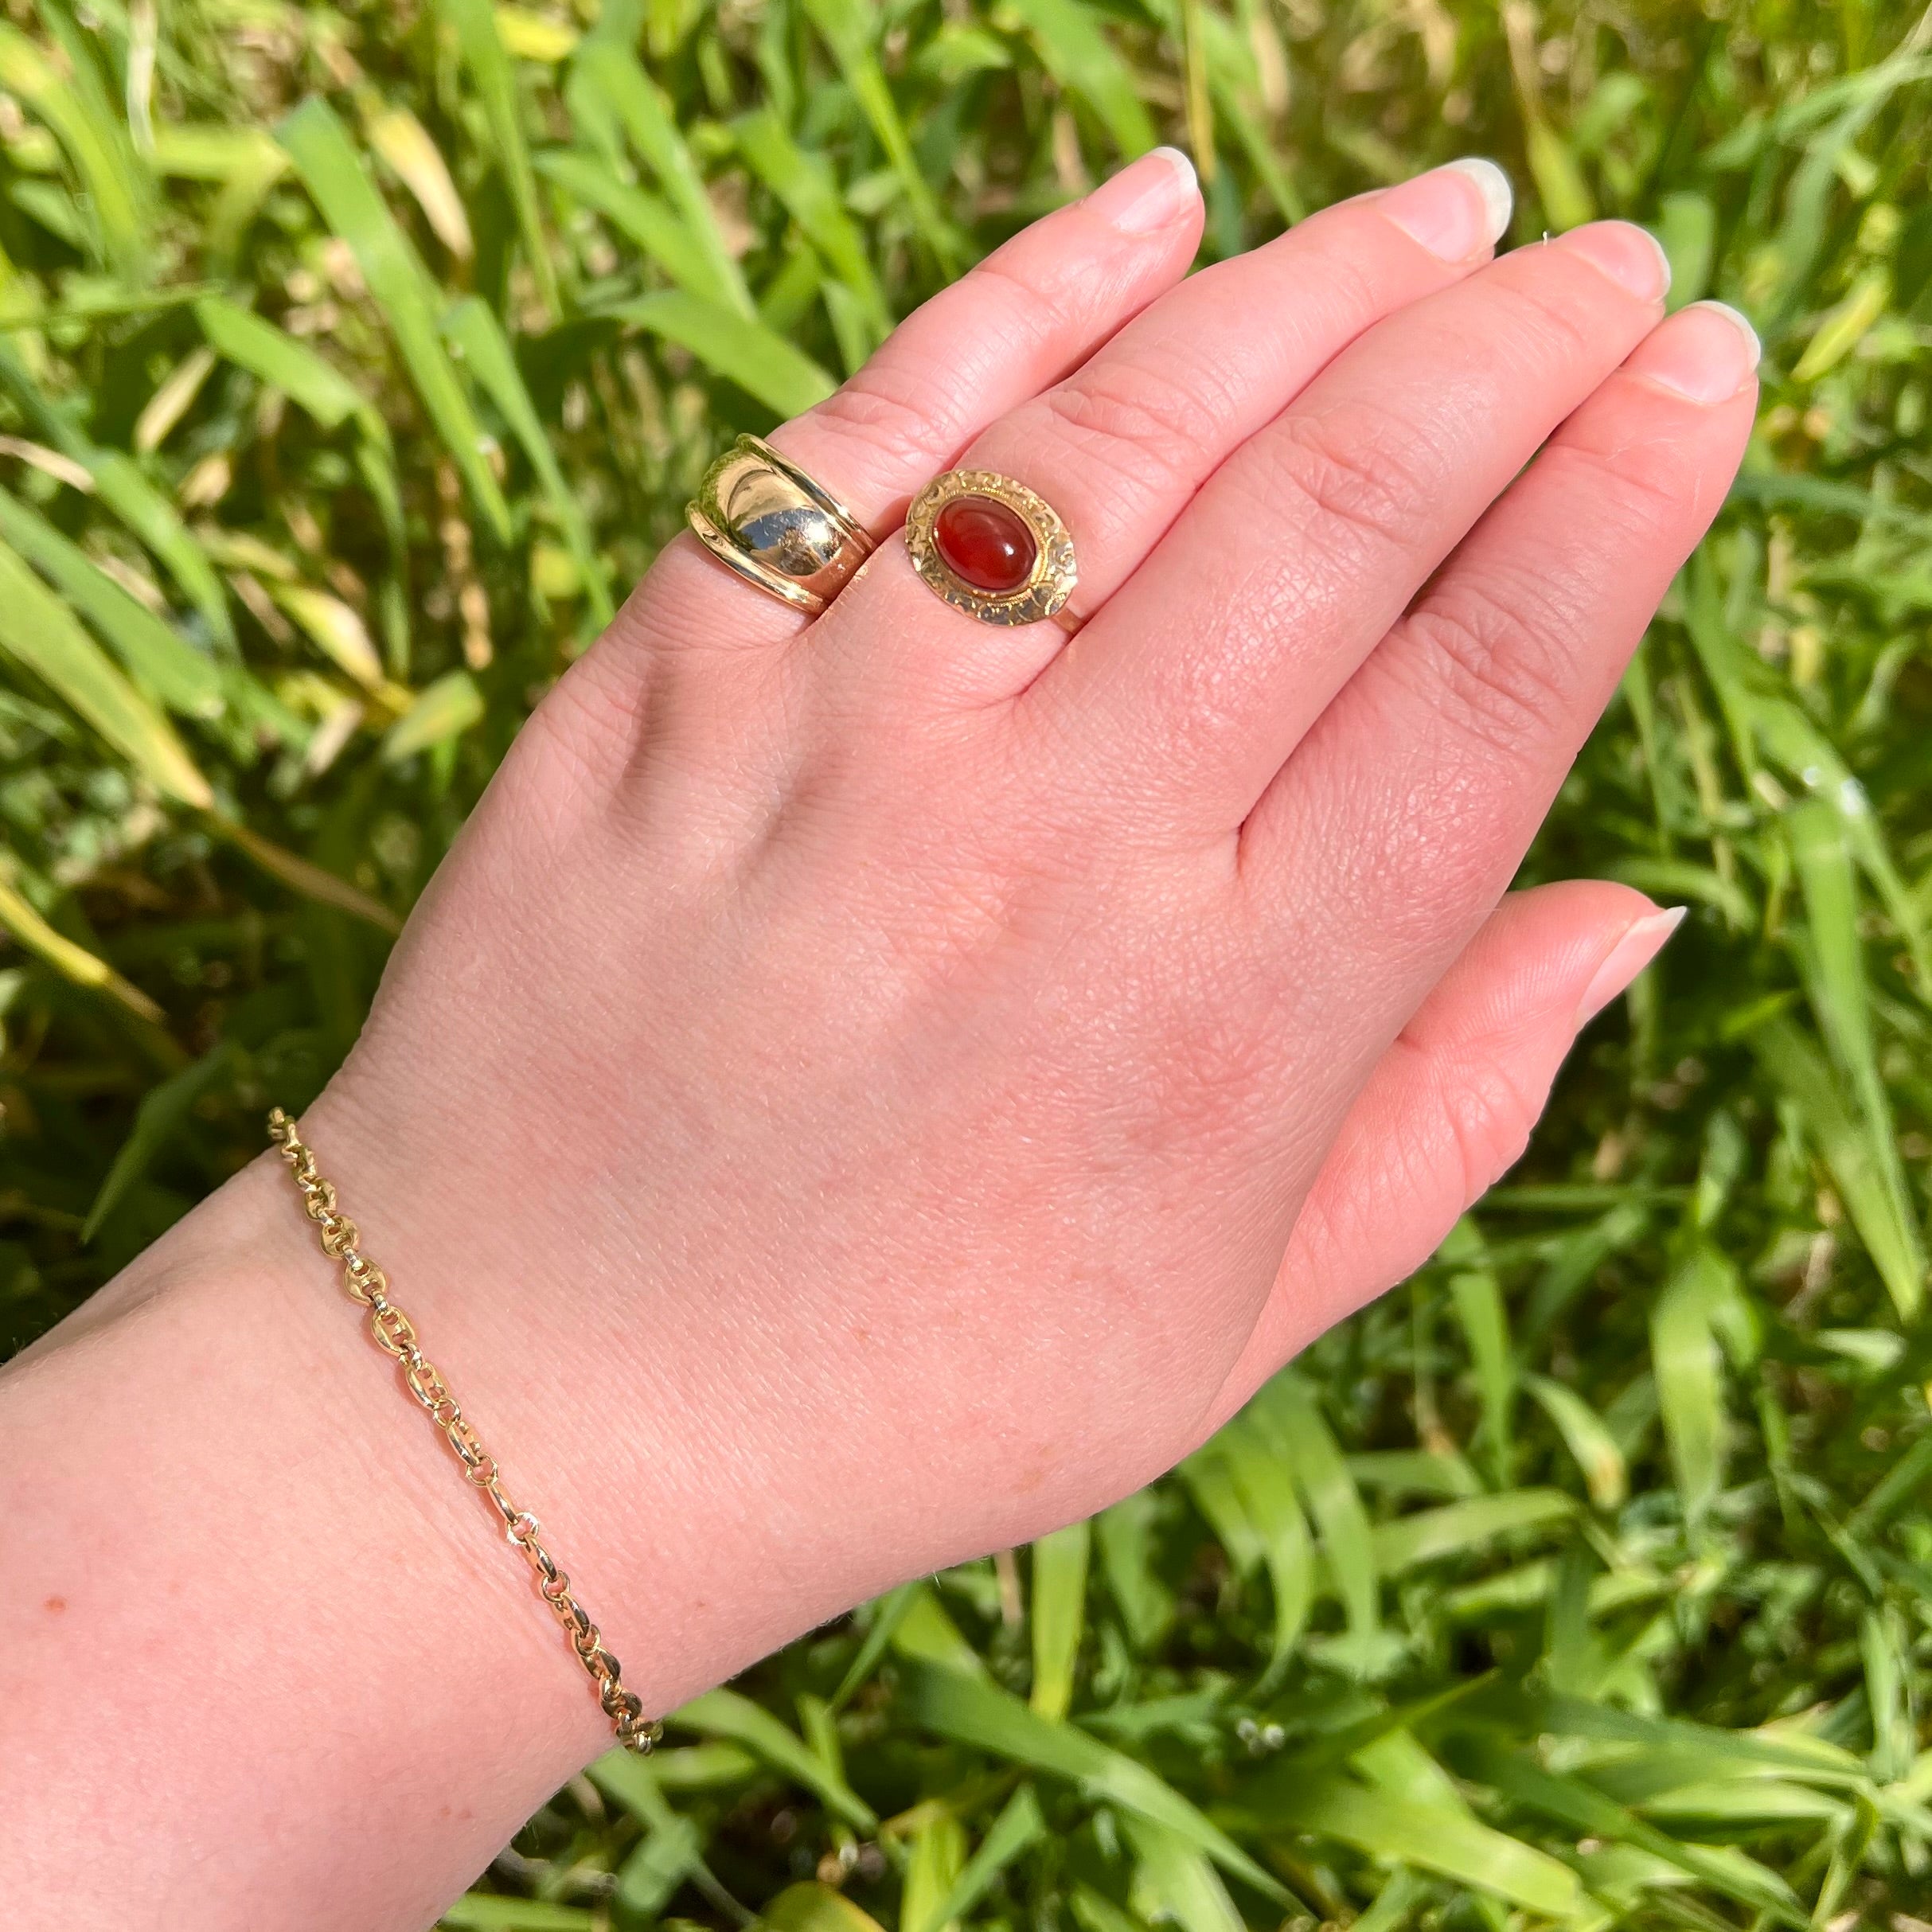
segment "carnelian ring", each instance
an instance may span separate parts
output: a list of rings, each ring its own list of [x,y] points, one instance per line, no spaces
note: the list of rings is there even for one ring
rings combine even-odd
[[[982,622],[1008,625],[1032,623],[1060,614],[1078,581],[1072,537],[1060,517],[1044,499],[1017,480],[988,470],[952,470],[935,478],[923,489],[907,513],[906,540],[908,555],[922,581],[947,604]]]

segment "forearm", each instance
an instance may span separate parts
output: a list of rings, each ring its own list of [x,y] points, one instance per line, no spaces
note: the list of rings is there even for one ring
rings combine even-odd
[[[9,1554],[0,1568],[0,1836],[26,1918],[66,1926],[420,1927],[470,1879],[551,1790],[610,1741],[596,1700],[494,1515],[366,1337],[277,1161],[250,1167],[0,1378],[0,1511]],[[712,1649],[685,1552],[675,1482],[649,1490],[650,1405],[622,1387],[560,1388],[533,1337],[521,1348],[500,1284],[396,1269],[392,1287],[502,1463],[511,1494],[532,1512],[649,1710],[662,1710],[739,1661]]]

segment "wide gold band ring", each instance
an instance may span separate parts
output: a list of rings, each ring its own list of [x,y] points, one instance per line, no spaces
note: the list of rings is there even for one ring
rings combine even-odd
[[[907,512],[905,542],[919,577],[944,602],[984,623],[1020,626],[1054,617],[1070,628],[1062,611],[1078,580],[1072,537],[1059,514],[1037,494],[1013,479],[986,470],[954,470],[937,477],[922,490]]]
[[[687,505],[687,518],[693,532],[721,562],[750,583],[799,610],[814,615],[822,611],[872,552],[872,541],[849,512],[811,478],[759,437],[744,434],[706,470],[696,499]]]

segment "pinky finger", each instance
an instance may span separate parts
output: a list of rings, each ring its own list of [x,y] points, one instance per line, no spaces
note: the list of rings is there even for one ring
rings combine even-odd
[[[1560,1064],[1588,1020],[1630,985],[1661,948],[1682,918],[1620,885],[1579,880],[1514,895],[1492,915],[1378,1064],[1352,1109],[1303,1206],[1274,1286],[1209,1418],[1216,1427],[1280,1366],[1328,1328],[1427,1262],[1462,1214],[1520,1157]]]

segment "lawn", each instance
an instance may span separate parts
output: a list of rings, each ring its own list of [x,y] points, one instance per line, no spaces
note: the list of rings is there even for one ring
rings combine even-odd
[[[1745,310],[1766,341],[1764,410],[1744,473],[1566,788],[1525,876],[1607,876],[1692,910],[1660,966],[1585,1037],[1527,1157],[1413,1282],[1329,1336],[1185,1468],[1093,1523],[893,1593],[677,1714],[658,1758],[606,1760],[558,1794],[444,1922],[464,1927],[734,1926],[762,1912],[784,1932],[1122,1932],[1282,1927],[1916,1928],[1932,1914],[1932,1753],[1920,1750],[1932,1645],[1932,1336],[1920,1327],[1932,1118],[1932,19],[1891,4],[1443,4],[1443,0],[559,0],[300,6],[282,0],[10,0],[0,16],[0,1337],[12,1348],[45,1329],[260,1146],[264,1110],[310,1097],[353,1040],[392,935],[518,724],[672,532],[711,453],[822,396],[909,308],[1012,231],[1160,139],[1188,149],[1207,187],[1208,260],[1255,244],[1323,203],[1466,152],[1496,156],[1520,184],[1514,241],[1614,213],[1650,224],[1672,257],[1675,302],[1714,292]]]

